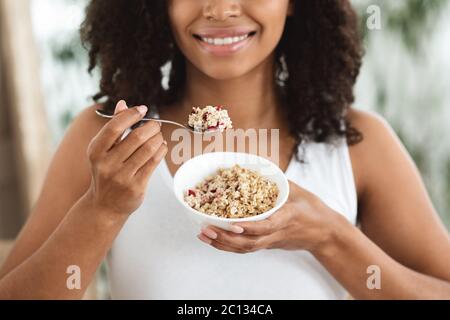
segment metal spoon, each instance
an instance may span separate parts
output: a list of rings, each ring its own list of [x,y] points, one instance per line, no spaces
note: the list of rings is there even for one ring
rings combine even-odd
[[[187,125],[180,124],[180,123],[168,120],[165,120],[157,118],[149,118],[145,117],[140,121],[152,121],[174,125],[185,129],[193,133],[200,134],[204,133],[205,132],[195,130],[191,127]],[[96,114],[104,118],[112,119],[115,116],[106,114],[103,110],[97,109]],[[214,130],[210,130],[206,131],[208,133],[212,133],[216,131],[218,131],[218,129]]]

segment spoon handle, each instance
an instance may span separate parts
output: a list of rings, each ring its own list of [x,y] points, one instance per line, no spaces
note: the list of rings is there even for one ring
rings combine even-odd
[[[180,124],[180,123],[168,120],[156,119],[147,119],[150,120],[162,123],[170,124],[178,126],[191,131],[191,129],[184,125]]]
[[[172,121],[168,120],[158,119],[160,118],[151,118],[145,117],[140,120],[142,121],[152,121],[169,124],[175,125],[183,128],[186,129],[191,130],[188,127],[177,122]],[[104,111],[96,109],[96,114],[104,118],[112,119],[114,116],[112,115],[105,114]]]

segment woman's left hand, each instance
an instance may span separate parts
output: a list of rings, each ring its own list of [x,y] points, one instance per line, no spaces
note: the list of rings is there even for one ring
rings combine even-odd
[[[322,245],[330,241],[339,227],[347,223],[344,217],[327,206],[316,196],[289,180],[290,188],[290,193],[286,204],[266,220],[255,222],[234,223],[233,231],[228,231],[212,226],[203,229],[198,238],[204,242],[220,250],[238,253],[249,253],[264,249],[307,250],[313,253]]]

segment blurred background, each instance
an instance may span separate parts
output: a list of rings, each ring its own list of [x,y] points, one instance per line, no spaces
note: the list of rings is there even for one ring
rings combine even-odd
[[[90,97],[96,92],[98,84],[98,74],[88,75],[87,70],[87,54],[80,43],[78,32],[87,0],[0,0],[0,255],[0,265],[38,196],[48,162],[71,120],[84,108],[92,103]],[[356,108],[376,111],[386,118],[393,127],[417,163],[433,201],[444,223],[450,229],[450,113],[450,0],[352,0],[361,17],[361,25],[366,51],[363,68],[356,89]],[[108,298],[104,266],[99,270],[99,275],[87,294],[87,298]],[[367,24],[377,13],[379,8],[380,24]]]

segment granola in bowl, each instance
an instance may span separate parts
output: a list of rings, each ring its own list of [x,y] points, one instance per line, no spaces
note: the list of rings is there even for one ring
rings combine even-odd
[[[194,188],[187,189],[183,200],[192,208],[203,213],[213,216],[224,218],[245,218],[259,215],[274,208],[279,194],[279,190],[277,184],[260,175],[258,172],[237,165],[230,168],[220,168],[217,173],[208,177]]]
[[[227,129],[232,129],[232,122],[228,114],[227,110],[224,109],[223,106],[207,106],[204,108],[194,107],[188,119],[188,125],[196,131],[199,132],[215,131],[218,130],[221,132]]]

